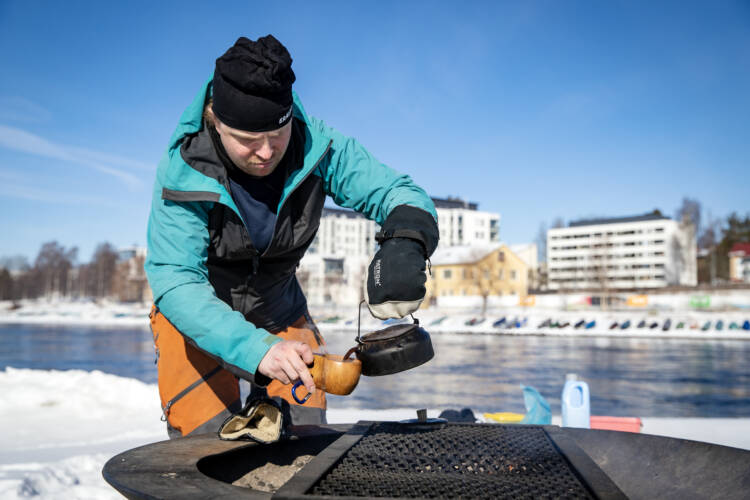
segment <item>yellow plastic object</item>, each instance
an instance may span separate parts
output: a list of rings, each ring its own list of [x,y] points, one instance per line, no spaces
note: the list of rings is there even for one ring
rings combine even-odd
[[[520,423],[526,415],[522,414],[509,412],[498,412],[496,413],[485,413],[483,414],[485,418],[496,422],[503,423]]]

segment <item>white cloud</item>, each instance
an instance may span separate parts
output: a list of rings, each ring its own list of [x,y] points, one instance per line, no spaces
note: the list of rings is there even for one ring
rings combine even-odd
[[[139,188],[143,184],[140,178],[127,171],[134,169],[142,170],[151,169],[149,165],[136,161],[83,148],[56,144],[36,135],[21,129],[0,124],[0,147],[29,154],[68,162],[90,168],[114,177],[121,181],[131,189]]]
[[[0,195],[4,198],[13,198],[53,204],[72,205],[91,205],[109,208],[120,208],[122,204],[108,198],[95,197],[72,194],[58,190],[48,190],[35,187],[31,187],[22,183],[8,182],[4,180],[0,185]],[[0,171],[0,179],[13,178]]]
[[[52,115],[48,110],[36,103],[20,96],[0,96],[0,118],[4,120],[9,120],[28,123],[33,122],[46,122],[50,120]]]

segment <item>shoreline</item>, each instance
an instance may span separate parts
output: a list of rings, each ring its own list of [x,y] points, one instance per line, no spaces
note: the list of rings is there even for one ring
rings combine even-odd
[[[691,340],[714,341],[730,340],[735,341],[750,341],[750,332],[742,330],[716,332],[691,331],[633,330],[577,330],[570,327],[561,330],[528,328],[511,329],[431,327],[427,324],[424,328],[432,335],[463,335],[539,337],[597,338],[616,339]],[[23,326],[34,325],[51,328],[60,326],[67,327],[83,327],[105,329],[115,327],[140,328],[146,330],[150,328],[148,318],[116,318],[84,319],[48,316],[24,317],[0,317],[0,326]],[[318,323],[318,328],[325,334],[348,334],[356,337],[357,328]],[[381,325],[363,325],[363,333],[378,329]]]
[[[672,310],[653,310],[623,311],[532,309],[516,307],[488,310],[484,320],[480,322],[481,314],[477,309],[453,310],[421,309],[416,313],[423,328],[435,335],[464,335],[515,336],[644,339],[717,340],[750,341],[750,331],[741,329],[741,325],[750,319],[750,313],[743,310],[720,311]],[[23,300],[15,310],[9,301],[0,302],[0,325],[37,325],[47,327],[134,328],[148,329],[151,304],[82,301]],[[357,335],[356,309],[339,308],[336,315],[326,315],[324,311],[311,311],[318,327],[324,333]],[[384,328],[387,324],[372,317],[365,311],[361,328],[364,333]],[[537,327],[548,319],[569,325],[563,328]],[[504,317],[517,327],[494,327],[493,322]],[[669,319],[675,327],[678,322],[684,323],[684,328],[663,330],[663,323]],[[573,327],[582,321],[596,321],[596,326],[589,329]],[[411,321],[408,317],[403,320],[386,322],[391,324]],[[729,329],[731,322],[740,325],[740,329]],[[645,320],[648,325],[639,329],[636,325]],[[630,325],[626,330],[619,327],[626,321]],[[619,324],[614,328],[606,328],[614,323]],[[466,325],[471,320],[479,324]],[[721,328],[715,328],[721,320]]]

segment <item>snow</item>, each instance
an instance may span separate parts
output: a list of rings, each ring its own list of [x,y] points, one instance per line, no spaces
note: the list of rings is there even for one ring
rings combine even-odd
[[[167,435],[160,411],[157,387],[134,379],[120,377],[96,371],[53,371],[9,368],[0,372],[0,499],[36,497],[43,499],[95,499],[122,498],[102,479],[101,470],[105,462],[114,455],[137,446],[166,439]],[[642,432],[711,442],[750,450],[750,419],[716,419],[644,418]],[[385,410],[365,410],[340,408],[328,410],[329,423],[348,423],[360,420],[400,420],[416,417],[416,408],[397,408]],[[437,417],[441,410],[428,409],[428,417]],[[554,416],[552,424],[559,424],[560,416]]]
[[[87,325],[96,326],[137,326],[148,327],[148,315],[150,311],[150,305],[138,303],[121,303],[103,300],[97,302],[90,300],[37,299],[35,300],[24,300],[14,303],[7,301],[0,301],[0,323],[31,324]]]

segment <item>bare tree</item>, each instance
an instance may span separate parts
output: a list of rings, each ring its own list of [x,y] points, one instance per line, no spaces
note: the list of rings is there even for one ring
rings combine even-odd
[[[484,320],[486,316],[489,296],[495,291],[499,277],[499,268],[492,267],[492,257],[486,257],[478,262],[474,267],[465,267],[462,272],[466,273],[465,277],[476,289],[482,300],[482,308],[481,315]],[[504,255],[502,249],[497,257],[499,262],[504,262]],[[490,255],[496,255],[495,253]]]
[[[592,277],[597,284],[601,294],[601,299],[600,308],[606,311],[609,299],[609,277],[608,268],[611,257],[611,253],[610,249],[612,244],[610,241],[607,231],[603,231],[601,235],[592,241],[592,247],[589,253],[590,257],[590,264],[589,269]]]
[[[546,261],[547,257],[547,226],[545,222],[541,222],[537,233],[536,240],[538,251],[538,258],[540,262]]]
[[[701,205],[699,201],[688,197],[683,197],[680,207],[676,210],[675,219],[679,222],[684,223],[688,222],[692,224],[696,235],[700,234],[702,218],[701,215]]]
[[[68,278],[70,272],[77,255],[77,248],[66,249],[55,241],[49,242],[43,244],[36,259],[32,272],[38,280],[39,285],[41,289],[39,295],[50,296],[56,294],[66,296],[69,292],[68,288],[70,284]]]
[[[98,245],[90,263],[85,266],[81,266],[79,273],[84,286],[84,295],[92,297],[104,297],[111,294],[115,276],[118,257],[117,252],[111,244],[105,242]]]
[[[13,278],[8,270],[4,268],[0,268],[0,300],[11,300],[15,297],[13,297],[14,282]]]

